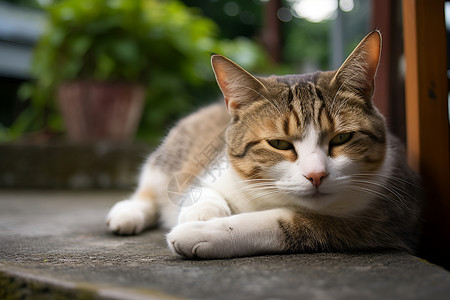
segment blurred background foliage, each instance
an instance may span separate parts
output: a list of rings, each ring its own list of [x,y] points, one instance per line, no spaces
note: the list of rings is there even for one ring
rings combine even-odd
[[[0,142],[21,138],[25,133],[46,131],[52,136],[59,136],[65,131],[54,99],[57,86],[62,82],[84,79],[139,82],[147,88],[147,99],[137,138],[148,143],[156,144],[178,118],[220,97],[210,65],[209,58],[211,52],[222,53],[255,74],[284,73],[295,73],[329,68],[330,30],[330,18],[317,22],[311,22],[297,15],[294,8],[295,0],[282,1],[283,11],[278,11],[281,22],[282,52],[281,62],[273,64],[262,44],[266,0],[231,1],[227,0],[31,0],[11,1],[16,4],[44,10],[48,20],[47,28],[35,47],[31,72],[33,79],[19,89],[20,98],[30,102],[11,126],[0,126]]]

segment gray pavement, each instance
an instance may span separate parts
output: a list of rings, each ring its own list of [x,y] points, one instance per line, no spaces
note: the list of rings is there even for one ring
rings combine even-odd
[[[450,273],[421,259],[402,252],[392,251],[365,253],[329,253],[263,256],[237,259],[201,261],[183,260],[172,255],[166,247],[162,230],[148,231],[139,236],[119,237],[106,232],[103,220],[109,208],[113,203],[126,197],[127,193],[120,191],[85,192],[63,191],[5,191],[0,191],[0,299],[168,299],[179,298],[202,299],[450,299]]]

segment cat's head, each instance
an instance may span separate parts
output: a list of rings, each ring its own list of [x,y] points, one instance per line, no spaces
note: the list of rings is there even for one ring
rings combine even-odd
[[[218,84],[222,90],[228,110],[232,117],[227,136],[228,154],[231,164],[242,180],[247,180],[267,189],[277,189],[278,193],[293,202],[313,210],[326,212],[333,209],[344,212],[364,207],[371,195],[364,191],[364,182],[379,171],[385,161],[386,145],[385,121],[371,101],[374,88],[374,77],[378,66],[381,46],[381,37],[379,31],[374,31],[364,38],[338,70],[303,75],[273,76],[265,78],[255,77],[225,57],[218,55],[212,55],[212,63]]]

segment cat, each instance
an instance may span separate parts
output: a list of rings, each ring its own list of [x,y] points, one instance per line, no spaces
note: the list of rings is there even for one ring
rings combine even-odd
[[[225,103],[215,103],[181,120],[170,132],[159,148],[149,157],[143,168],[137,189],[130,199],[118,202],[111,209],[106,219],[109,230],[120,235],[136,234],[150,227],[161,226],[172,229],[166,236],[169,248],[173,253],[186,258],[215,259],[279,253],[297,253],[327,251],[353,251],[386,248],[402,249],[413,253],[417,248],[421,225],[420,180],[407,165],[403,148],[397,139],[387,131],[384,118],[373,105],[374,81],[381,53],[381,33],[376,30],[368,34],[353,51],[338,70],[299,75],[255,77],[224,56],[212,54],[211,61],[218,85],[223,93]]]

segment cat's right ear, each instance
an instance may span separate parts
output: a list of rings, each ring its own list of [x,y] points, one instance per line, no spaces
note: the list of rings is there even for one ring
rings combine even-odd
[[[250,104],[253,100],[261,96],[268,89],[255,77],[232,61],[221,55],[215,54],[211,56],[211,63],[215,74],[216,80],[223,94],[228,111],[233,115],[238,109]]]
[[[367,99],[371,99],[374,89],[374,81],[380,58],[381,52],[381,35],[378,30],[374,30],[365,37],[353,51],[342,65],[337,71],[333,79],[339,87],[343,86],[363,96]]]

